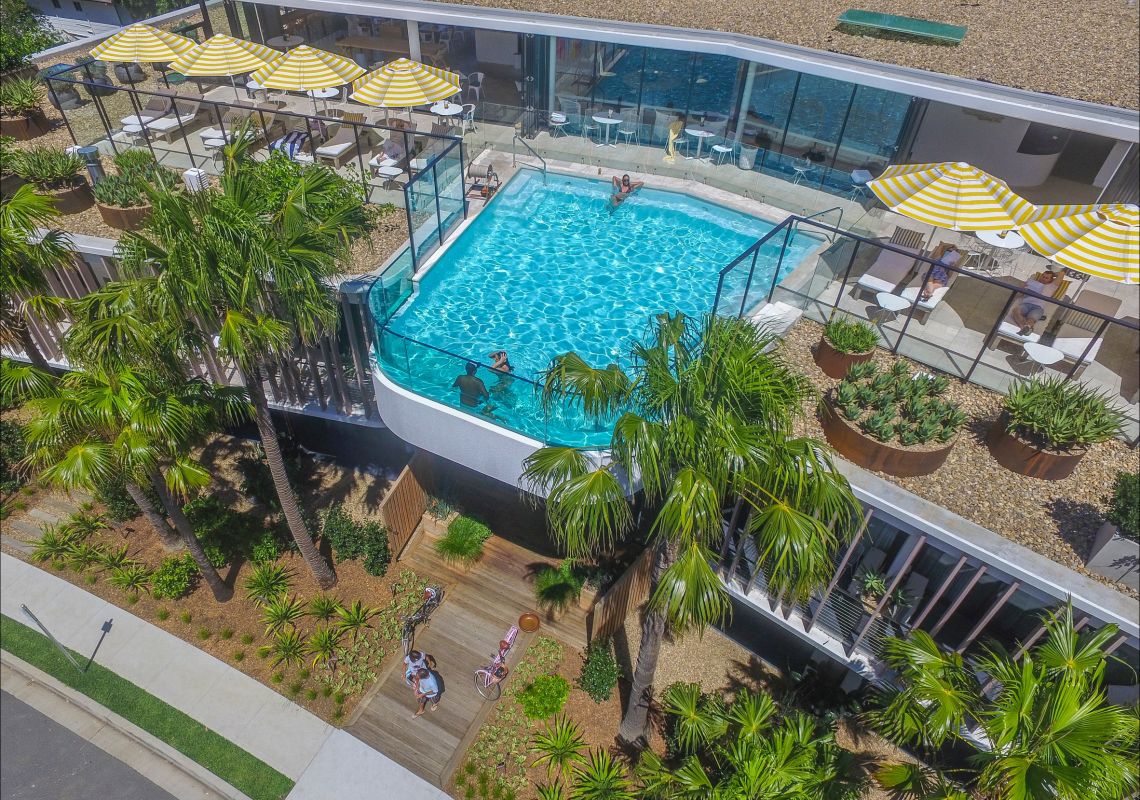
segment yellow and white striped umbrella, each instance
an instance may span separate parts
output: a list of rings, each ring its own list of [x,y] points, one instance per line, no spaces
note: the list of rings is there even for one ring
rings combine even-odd
[[[92,57],[105,62],[126,63],[158,63],[171,61],[195,47],[196,43],[188,38],[144,24],[132,24],[122,29],[99,44],[89,52]]]
[[[1105,205],[1061,205],[1040,207],[1029,222],[1021,228],[1020,233],[1035,251],[1059,264],[1091,275],[1129,284],[1140,283],[1140,208],[1131,204],[1109,204]]]
[[[284,57],[282,53],[266,46],[221,34],[217,34],[183,54],[169,64],[171,68],[185,75],[192,76],[232,76],[256,71]]]
[[[449,98],[460,92],[460,79],[457,74],[403,58],[399,58],[354,81],[352,99],[377,107],[410,107]]]
[[[867,185],[892,210],[909,217],[942,228],[970,231],[1005,231],[1017,228],[1026,223],[1035,209],[1032,204],[1012,191],[1004,182],[981,170],[963,162],[890,166],[877,178]]]
[[[252,80],[264,87],[296,91],[331,88],[348,83],[364,75],[366,71],[351,60],[304,44],[289,51],[279,60],[255,72],[250,76]]]

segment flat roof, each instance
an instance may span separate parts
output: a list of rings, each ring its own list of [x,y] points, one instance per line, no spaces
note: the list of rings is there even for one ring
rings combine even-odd
[[[939,0],[781,0],[729,5],[692,0],[579,0],[570,6],[559,0],[451,0],[457,4],[591,18],[738,33],[805,47],[1076,99],[1134,109],[1140,108],[1140,88],[1137,77],[1140,59],[1140,8],[1123,0],[1089,0],[1079,3],[1059,3],[1054,0],[1023,0],[1019,3],[983,2],[946,3]],[[838,15],[852,8],[896,14],[967,27],[966,37],[959,45],[950,46],[836,30]]]

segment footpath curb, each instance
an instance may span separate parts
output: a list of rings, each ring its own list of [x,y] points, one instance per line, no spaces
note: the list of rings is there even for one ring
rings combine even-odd
[[[250,800],[249,797],[179,751],[139,727],[9,652],[0,650],[0,677],[3,689],[100,747],[177,797],[205,800]],[[50,706],[64,703],[115,732],[125,743],[135,746],[126,752],[109,750],[100,742],[73,728],[50,711]],[[173,771],[183,780],[169,780],[170,785],[154,777],[156,772]]]

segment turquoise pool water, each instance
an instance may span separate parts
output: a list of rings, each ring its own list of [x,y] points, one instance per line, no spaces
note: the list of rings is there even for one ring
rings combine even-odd
[[[645,335],[650,318],[661,312],[701,315],[712,308],[720,270],[775,226],[768,222],[681,194],[645,187],[611,214],[609,185],[605,181],[552,175],[545,186],[541,173],[525,170],[517,174],[424,275],[409,300],[395,311],[381,340],[381,358],[389,377],[417,392],[458,407],[458,390],[451,388],[466,359],[489,365],[491,351],[506,349],[515,368],[513,380],[481,368],[479,375],[491,392],[489,415],[496,422],[541,440],[581,446],[606,443],[608,431],[582,419],[576,409],[560,409],[551,417],[538,408],[529,380],[537,380],[554,355],[572,350],[597,367],[614,362],[625,366],[630,342]],[[762,252],[753,279],[753,291],[765,292],[773,279],[782,235]],[[818,241],[800,234],[791,239],[777,280],[793,268]]]

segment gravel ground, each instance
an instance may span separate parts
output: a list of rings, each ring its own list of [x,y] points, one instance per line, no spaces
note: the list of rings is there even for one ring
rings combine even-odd
[[[399,248],[403,247],[408,240],[406,216],[403,209],[392,205],[379,206],[375,222],[376,226],[369,238],[363,238],[355,242],[344,274],[354,275],[363,274],[374,271],[381,265]]]
[[[1137,7],[1122,0],[1091,0],[1081,3],[1059,3],[1048,0],[965,0],[949,3],[938,0],[873,0],[855,5],[849,0],[783,0],[726,7],[689,0],[638,0],[618,4],[605,0],[581,0],[570,9],[557,0],[453,0],[462,4],[635,22],[740,33],[798,45],[1051,94],[1129,108],[1139,108],[1136,74],[1140,51]],[[965,26],[969,29],[961,45],[948,46],[837,31],[836,20],[844,10],[854,7]]]
[[[1124,584],[1113,582],[1086,569],[1083,564],[1106,509],[1105,495],[1120,470],[1136,471],[1138,454],[1118,439],[1092,448],[1070,478],[1060,481],[1047,481],[1018,475],[1000,466],[991,456],[984,442],[985,432],[1000,414],[1001,396],[975,385],[952,381],[945,398],[958,404],[970,419],[944,465],[929,476],[900,478],[882,473],[875,473],[924,498],[1082,574],[1134,597],[1140,596]],[[820,339],[822,326],[803,319],[785,337],[784,353],[821,391],[838,384],[815,365],[811,349]],[[813,408],[804,421],[802,433],[824,437]],[[895,360],[887,351],[876,350],[875,362],[883,366]],[[912,369],[927,369],[911,362]]]

